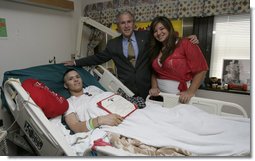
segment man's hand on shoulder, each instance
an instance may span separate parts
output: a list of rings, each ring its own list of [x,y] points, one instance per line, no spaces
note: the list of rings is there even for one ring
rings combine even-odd
[[[199,44],[199,41],[196,35],[191,35],[187,37],[190,41],[191,43],[195,44]]]
[[[63,62],[64,64],[64,66],[76,66],[75,61],[67,61]]]

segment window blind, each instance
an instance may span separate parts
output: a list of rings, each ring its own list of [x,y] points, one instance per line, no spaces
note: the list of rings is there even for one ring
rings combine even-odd
[[[210,71],[209,76],[212,77],[222,78],[223,66],[223,60],[226,59],[250,59],[250,14],[240,14],[238,15],[215,16],[214,20],[214,24],[212,44],[212,49]]]

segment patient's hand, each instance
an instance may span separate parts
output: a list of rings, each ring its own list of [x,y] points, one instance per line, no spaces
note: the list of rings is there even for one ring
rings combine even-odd
[[[191,35],[187,37],[189,38],[187,39],[189,39],[191,43],[195,44],[199,44],[199,41],[196,35]]]
[[[75,62],[73,61],[67,61],[63,62],[64,64],[64,66],[75,66]]]
[[[98,124],[101,125],[117,126],[118,125],[123,121],[123,119],[120,115],[114,114],[107,114],[109,115],[100,116],[98,119]]]

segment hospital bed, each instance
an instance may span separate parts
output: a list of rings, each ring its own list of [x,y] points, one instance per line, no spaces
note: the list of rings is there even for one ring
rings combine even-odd
[[[10,71],[6,72],[4,76],[3,91],[2,98],[4,95],[4,100],[6,108],[8,107],[18,125],[23,133],[30,146],[32,146],[36,154],[36,155],[53,156],[77,156],[77,154],[67,141],[63,135],[46,117],[40,108],[39,109],[26,91],[22,88],[21,83],[24,80],[31,77],[39,80],[45,83],[49,88],[67,98],[69,97],[68,92],[63,87],[62,76],[64,72],[69,67],[66,67],[61,64],[54,64],[50,65],[46,65],[28,68],[26,69]],[[90,73],[82,68],[74,67],[80,72],[82,79],[84,79],[85,86],[91,85],[95,85],[105,90],[111,91],[115,93],[119,90],[124,91],[129,96],[133,96],[133,93],[108,71],[101,66],[99,66],[100,70],[97,68],[93,68]],[[189,103],[204,111],[224,117],[237,118],[243,118],[248,120],[246,111],[240,106],[236,104],[217,100],[194,97]],[[144,154],[135,154],[125,150],[116,148],[112,146],[96,146],[95,149],[98,155],[123,156],[144,156]],[[178,99],[176,95],[162,93],[161,96],[160,101],[155,100],[151,100],[148,95],[147,102],[164,107],[172,108],[179,104]],[[238,110],[240,114],[234,114],[223,111],[224,107],[230,107]],[[88,146],[88,148],[84,150],[84,154],[91,155],[91,146]],[[250,151],[245,149],[242,154],[249,155]],[[83,135],[90,135],[87,133]],[[248,149],[250,145],[247,145]]]

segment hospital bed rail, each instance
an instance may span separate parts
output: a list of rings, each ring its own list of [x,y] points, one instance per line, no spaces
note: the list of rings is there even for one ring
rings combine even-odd
[[[98,80],[101,85],[108,91],[110,91],[114,93],[118,93],[119,89],[120,90],[129,96],[134,96],[134,93],[129,89],[119,80],[108,70],[101,65],[98,65],[91,68],[91,74],[94,75],[99,78]]]
[[[10,79],[5,82],[4,87],[4,94],[10,110],[15,118],[15,120],[19,125],[27,137],[28,140],[35,148],[36,153],[40,155],[57,156],[62,155],[73,156],[77,156],[71,148],[66,142],[64,136],[57,130],[53,126],[46,117],[43,112],[34,102],[27,92],[22,87],[19,79]],[[30,115],[30,118],[25,117]]]
[[[243,107],[235,103],[227,102],[219,100],[214,100],[205,98],[197,97],[192,97],[188,104],[191,104],[201,109],[202,110],[212,114],[214,114],[222,116],[241,117],[243,117],[248,118],[248,117],[247,113]],[[170,108],[180,104],[179,100],[179,96],[174,94],[165,93],[161,92],[157,98],[154,97],[156,99],[160,99],[160,101],[156,101],[152,99],[154,98],[150,96],[149,95],[146,99],[146,101],[148,101],[159,104],[164,107]],[[225,108],[229,108],[236,109],[238,110],[240,114],[236,114],[227,112],[223,112]]]

